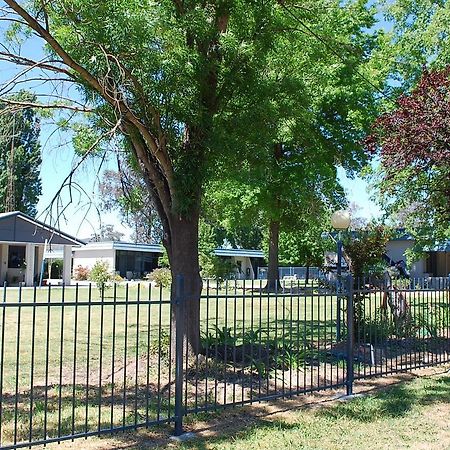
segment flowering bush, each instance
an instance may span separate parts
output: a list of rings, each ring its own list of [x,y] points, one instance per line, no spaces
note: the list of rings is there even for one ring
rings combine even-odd
[[[156,286],[169,287],[171,286],[172,280],[171,272],[169,269],[165,268],[158,268],[154,270],[149,274],[148,279],[156,284]]]
[[[78,281],[84,281],[89,279],[90,275],[90,271],[88,267],[84,267],[80,265],[78,265],[74,270],[74,279]]]

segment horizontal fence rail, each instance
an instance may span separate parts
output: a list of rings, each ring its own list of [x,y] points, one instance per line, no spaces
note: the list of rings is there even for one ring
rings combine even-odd
[[[171,299],[170,288],[155,288],[147,283],[31,288],[1,288],[0,293],[0,449],[19,448],[165,423],[174,423],[176,435],[182,433],[183,417],[189,414],[210,411],[332,388],[345,388],[351,394],[354,380],[450,362],[450,287],[448,278],[437,279],[379,280],[369,278],[358,280],[346,277],[331,283],[290,280],[276,292],[268,292],[262,280],[246,281],[204,282],[199,302],[200,323],[186,320],[188,304],[184,294],[184,284],[181,276],[176,282],[176,295]],[[199,332],[200,350],[193,353],[185,337]],[[172,317],[182,317],[172,324]]]
[[[164,299],[162,290],[140,285],[98,289],[94,286],[64,288],[51,286],[40,289],[3,289],[0,308],[0,448],[19,448],[34,444],[53,442],[114,431],[130,429],[171,420],[173,409],[171,386],[173,375],[170,351],[170,325],[171,305],[169,299]]]

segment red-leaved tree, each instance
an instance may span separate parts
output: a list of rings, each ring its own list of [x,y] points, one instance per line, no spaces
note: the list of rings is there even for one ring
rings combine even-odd
[[[449,236],[450,210],[450,67],[440,71],[429,71],[425,69],[419,82],[412,92],[399,97],[396,109],[380,116],[373,125],[371,134],[366,138],[366,146],[371,153],[380,153],[382,165],[382,179],[380,185],[382,198],[386,203],[388,211],[396,213],[404,212],[403,224],[415,233],[420,243],[435,241]]]

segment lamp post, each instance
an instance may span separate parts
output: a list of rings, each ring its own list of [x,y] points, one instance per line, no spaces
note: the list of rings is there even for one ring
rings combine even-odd
[[[342,282],[342,239],[341,232],[348,229],[350,225],[351,219],[349,211],[345,210],[338,210],[333,213],[331,217],[331,223],[333,228],[338,232],[337,247],[337,316],[336,337],[338,341],[341,339],[341,304]]]

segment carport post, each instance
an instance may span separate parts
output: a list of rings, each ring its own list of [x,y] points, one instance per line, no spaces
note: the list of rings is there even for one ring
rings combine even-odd
[[[27,243],[26,245],[25,256],[25,266],[26,264],[25,271],[25,286],[33,286],[34,280],[34,274],[35,270],[34,265],[34,251],[35,247],[32,243]]]
[[[72,247],[67,245],[64,245],[63,250],[63,282],[65,286],[69,286],[71,283],[71,273],[72,251]]]

